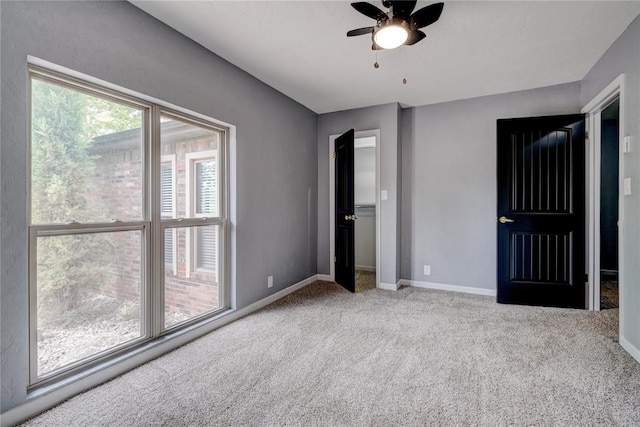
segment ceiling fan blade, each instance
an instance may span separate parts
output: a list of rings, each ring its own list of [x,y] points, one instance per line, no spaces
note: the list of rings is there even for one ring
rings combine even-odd
[[[409,37],[405,43],[403,44],[407,45],[411,45],[415,44],[420,41],[426,37],[425,33],[419,30],[415,30],[410,33]]]
[[[350,5],[356,10],[364,15],[376,20],[379,21],[388,19],[388,17],[385,12],[384,12],[375,6],[369,3],[365,2],[355,2]]]
[[[363,27],[365,28],[354,29],[347,32],[347,37],[357,36],[372,33],[374,29],[374,27]]]
[[[392,8],[393,16],[399,16],[408,19],[413,11],[416,5],[417,0],[397,0],[392,2]]]
[[[436,3],[420,9],[411,15],[411,24],[412,28],[422,28],[432,24],[439,19],[443,9],[445,3]]]

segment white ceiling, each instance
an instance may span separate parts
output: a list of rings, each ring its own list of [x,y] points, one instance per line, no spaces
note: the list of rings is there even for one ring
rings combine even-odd
[[[446,2],[441,20],[426,28],[427,38],[416,45],[378,53],[379,70],[372,66],[376,60],[369,35],[347,38],[347,30],[372,25],[374,21],[356,12],[347,1],[153,1],[130,0],[133,4],[276,89],[318,113],[396,102],[406,106],[415,106],[527,89],[580,80],[640,12],[640,1],[625,2],[611,1],[492,2],[464,1]],[[417,9],[435,1],[418,1]],[[381,1],[370,1],[382,9]],[[403,85],[402,80],[405,75],[409,83]]]

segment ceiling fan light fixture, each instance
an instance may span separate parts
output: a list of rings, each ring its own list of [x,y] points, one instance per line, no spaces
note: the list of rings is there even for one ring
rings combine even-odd
[[[373,38],[375,43],[380,47],[384,49],[394,49],[404,44],[407,40],[409,36],[409,26],[406,21],[402,19],[392,18],[383,23],[374,31]]]

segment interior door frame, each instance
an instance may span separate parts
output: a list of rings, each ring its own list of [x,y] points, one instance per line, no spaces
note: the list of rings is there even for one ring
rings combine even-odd
[[[381,266],[380,256],[381,254],[380,249],[381,243],[380,238],[381,234],[380,203],[380,129],[372,129],[374,130],[355,131],[354,138],[375,137],[375,196],[376,205],[375,210],[376,217],[375,224],[376,266],[376,288],[380,288]],[[329,246],[330,274],[331,281],[335,281],[335,263],[334,259],[335,253],[335,159],[332,157],[335,150],[335,140],[342,134],[334,134],[329,136],[329,194],[330,242]]]
[[[582,108],[581,113],[587,114],[588,143],[587,152],[587,197],[588,201],[587,212],[587,260],[589,280],[588,293],[589,310],[600,311],[600,222],[601,138],[601,113],[615,98],[619,96],[619,147],[618,156],[619,160],[618,183],[618,266],[619,316],[622,320],[623,312],[623,306],[622,302],[624,293],[623,268],[623,214],[624,144],[625,129],[624,122],[625,93],[624,88],[625,81],[624,74],[621,74]],[[622,336],[622,322],[620,322],[620,333]]]

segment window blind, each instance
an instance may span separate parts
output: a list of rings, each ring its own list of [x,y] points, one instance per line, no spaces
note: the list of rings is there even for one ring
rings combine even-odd
[[[216,164],[215,160],[208,160],[204,161],[198,161],[195,166],[196,196],[196,215],[201,216],[217,216],[216,184]],[[217,236],[216,227],[208,226],[210,227],[198,227],[196,253],[197,251],[197,269],[216,270],[217,263],[216,258]]]
[[[161,164],[161,218],[172,218],[173,214],[173,199],[174,189],[173,168],[171,162],[166,162]],[[167,228],[165,232],[164,241],[164,254],[165,268],[173,269],[174,245],[174,229]]]

